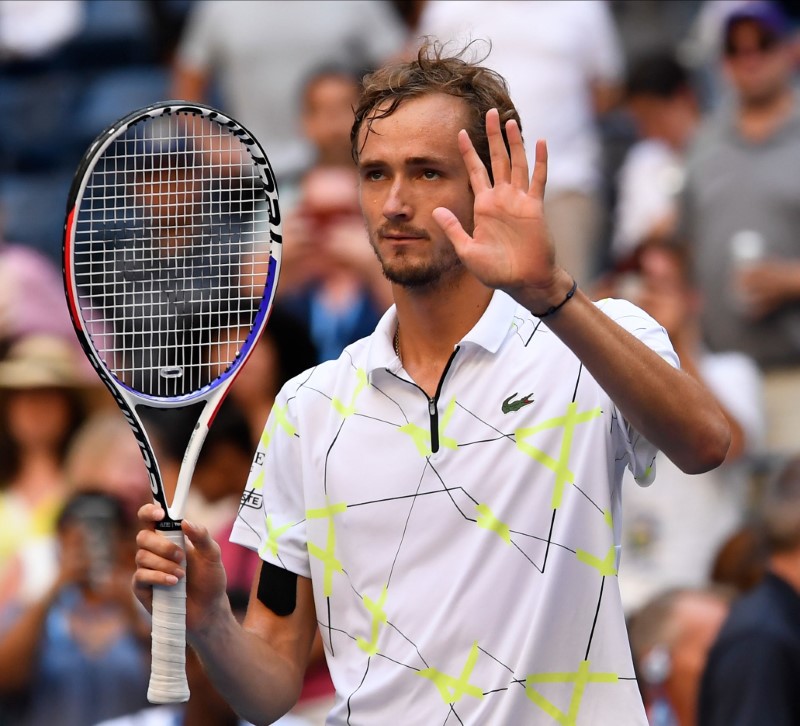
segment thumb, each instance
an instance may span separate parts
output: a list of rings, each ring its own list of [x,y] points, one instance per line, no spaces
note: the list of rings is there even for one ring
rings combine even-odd
[[[457,250],[471,241],[470,235],[466,232],[455,214],[448,209],[443,207],[438,207],[431,212],[433,219],[445,233],[450,241]]]

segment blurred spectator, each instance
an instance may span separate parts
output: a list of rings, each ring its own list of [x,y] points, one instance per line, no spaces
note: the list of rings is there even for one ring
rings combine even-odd
[[[85,0],[4,0],[0,5],[0,61],[4,62],[34,59],[48,55],[77,34],[83,26],[85,7]]]
[[[637,270],[618,275],[610,292],[618,297],[626,297],[652,315],[667,331],[684,370],[710,388],[725,413],[731,428],[732,439],[726,462],[716,470],[693,476],[685,475],[660,453],[657,460],[658,480],[651,490],[643,490],[626,471],[623,483],[624,500],[622,528],[623,550],[620,566],[620,589],[626,610],[637,607],[646,599],[669,587],[702,585],[707,580],[712,561],[721,543],[739,527],[750,507],[750,480],[751,456],[759,452],[762,439],[763,420],[761,378],[758,368],[748,356],[738,352],[709,353],[700,340],[698,320],[701,299],[687,278],[685,259],[677,249],[647,245],[639,250]]]
[[[63,337],[78,350],[79,346],[73,330],[64,296],[63,281],[60,272],[49,258],[25,245],[5,243],[0,236],[0,340],[9,340],[32,334],[45,334]]]
[[[132,595],[130,583],[134,567],[133,523],[116,497],[104,493],[80,492],[67,499],[57,523],[59,560],[58,575],[45,592],[29,603],[12,602],[0,614],[0,692],[16,726],[49,726],[56,724],[91,726],[100,720],[136,710],[146,705],[149,632],[148,615]]]
[[[248,128],[264,146],[276,173],[281,192],[285,192],[309,162],[310,150],[298,132],[297,115],[302,83],[312,69],[329,62],[354,63],[357,67],[378,65],[388,57],[399,52],[404,44],[406,31],[397,13],[384,1],[359,2],[351,0],[336,2],[302,0],[293,2],[209,1],[192,4],[183,38],[177,51],[172,97],[193,100],[205,100],[213,87],[218,93],[220,106]]]
[[[685,151],[700,121],[699,106],[691,85],[689,74],[669,51],[658,51],[642,57],[632,63],[626,84],[625,105],[633,120],[639,138],[628,151],[618,174],[617,201],[612,250],[613,256],[618,260],[631,256],[641,244],[664,242],[673,238],[677,224],[677,201],[684,182]]]
[[[201,522],[213,532],[232,521],[238,510],[243,484],[247,480],[254,451],[247,419],[234,399],[228,397],[221,405],[209,430],[198,457],[186,503],[185,515],[188,520]],[[183,441],[174,454],[180,462],[186,445]]]
[[[350,132],[353,121],[353,109],[358,97],[359,74],[340,66],[325,66],[312,72],[304,86],[301,119],[303,131],[315,150],[315,163],[301,176],[299,203],[283,218],[284,254],[278,295],[283,304],[308,325],[320,361],[337,358],[345,346],[369,334],[391,302],[391,289],[370,246],[359,205],[357,172],[351,154]]]
[[[95,412],[85,421],[72,437],[64,465],[64,469],[69,489],[73,491],[90,490],[108,492],[121,500],[129,516],[134,517],[142,505],[152,501],[149,473],[145,465],[141,450],[129,425],[121,412],[112,403],[113,407]]]
[[[288,311],[278,302],[273,307],[265,329],[246,364],[237,376],[229,395],[236,402],[248,421],[250,433],[251,456],[255,449],[261,436],[275,397],[283,383],[315,365],[318,355],[307,326],[299,319]]]
[[[698,89],[703,109],[707,111],[717,107],[723,100],[726,94],[725,83],[718,61],[721,51],[723,29],[729,14],[752,0],[701,0],[697,5],[697,10],[686,32],[677,45],[677,52],[681,60],[691,71]]]
[[[788,726],[800,723],[800,574],[800,458],[789,461],[772,486],[767,488],[760,517],[767,554],[767,573],[761,583],[735,603],[711,651],[702,683],[699,726]]]
[[[697,723],[696,716],[701,680],[710,648],[729,610],[730,595],[726,590],[706,587],[671,589],[660,594],[641,607],[629,621],[629,632],[636,673],[651,726],[693,726]]]
[[[704,295],[702,326],[704,338],[713,351],[737,350],[751,355],[765,372],[765,397],[768,450],[778,454],[799,451],[800,405],[800,244],[796,233],[800,219],[800,177],[794,172],[800,161],[800,112],[793,84],[794,61],[789,36],[789,22],[774,3],[753,1],[740,5],[728,16],[723,33],[724,69],[736,96],[735,103],[721,107],[703,126],[689,155],[680,233],[691,251],[695,278]]]
[[[92,401],[90,393],[99,389],[96,377],[86,378],[78,367],[76,353],[63,339],[47,336],[29,336],[17,341],[0,365],[0,532],[0,604],[11,598],[23,600],[39,597],[52,580],[52,537],[56,518],[67,492],[64,468],[64,458],[71,436],[83,420]]]
[[[766,565],[766,555],[758,528],[752,522],[748,521],[726,539],[721,545],[717,552],[711,567],[710,578],[712,582],[732,588],[740,594],[749,591],[759,584],[763,578]]]
[[[547,139],[549,153],[548,176],[545,212],[555,242],[558,261],[581,283],[588,283],[596,273],[601,254],[602,206],[600,201],[602,180],[602,150],[596,120],[617,102],[623,62],[620,40],[606,2],[478,1],[429,0],[423,8],[417,33],[464,45],[471,39],[487,39],[492,45],[486,64],[507,79],[520,116],[532,170],[534,141],[539,138]]]

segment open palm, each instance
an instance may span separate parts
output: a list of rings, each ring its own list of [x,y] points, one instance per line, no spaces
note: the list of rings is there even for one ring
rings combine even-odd
[[[494,108],[487,113],[486,126],[491,158],[493,184],[485,166],[478,155],[466,131],[459,131],[458,144],[467,168],[474,193],[474,227],[472,235],[468,234],[452,212],[440,207],[433,211],[434,218],[447,235],[465,266],[485,285],[504,290],[515,296],[524,290],[546,289],[552,284],[555,270],[553,248],[543,216],[543,199],[547,175],[547,149],[544,141],[537,141],[533,176],[529,177],[528,165],[519,126],[513,119],[505,125],[511,154],[506,149],[502,136],[498,112]]]

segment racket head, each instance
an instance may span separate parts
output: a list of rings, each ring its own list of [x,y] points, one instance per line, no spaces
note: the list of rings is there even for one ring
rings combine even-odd
[[[65,291],[72,322],[85,353],[131,425],[149,471],[153,495],[168,515],[159,528],[166,531],[180,528],[179,515],[172,516],[153,448],[135,408],[141,404],[155,409],[180,408],[197,401],[210,401],[192,436],[182,470],[183,479],[189,478],[204,435],[234,378],[249,357],[267,321],[278,283],[282,243],[277,183],[264,149],[241,124],[213,107],[181,101],[166,101],[131,112],[98,135],[81,159],[68,196],[63,245],[63,267]]]
[[[66,296],[73,324],[84,350],[106,385],[122,391],[137,402],[161,408],[178,407],[207,396],[211,390],[231,380],[247,359],[267,321],[279,278],[282,242],[277,183],[263,147],[240,123],[210,106],[182,101],[167,101],[136,110],[113,124],[94,140],[80,162],[68,196],[63,245],[63,267]],[[216,345],[213,359],[190,359],[169,353]],[[188,270],[173,262],[187,250],[196,249]],[[192,290],[180,285],[194,277]],[[174,286],[163,295],[154,288]],[[122,350],[119,337],[129,338]],[[120,297],[110,306],[109,295]]]

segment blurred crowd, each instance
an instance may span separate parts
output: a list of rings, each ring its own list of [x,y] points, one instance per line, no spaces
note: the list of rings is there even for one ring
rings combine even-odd
[[[0,635],[0,725],[239,724],[191,656],[187,665],[193,695],[185,706],[152,707],[145,700],[149,663],[149,617],[130,593],[136,510],[151,498],[147,470],[129,428],[79,350],[67,312],[60,272],[61,232],[69,182],[86,147],[107,125],[136,108],[167,98],[206,101],[236,118],[262,142],[279,179],[285,252],[275,314],[212,427],[197,466],[187,513],[225,542],[264,422],[282,383],[370,332],[391,303],[391,291],[370,248],[359,210],[356,172],[350,152],[352,109],[365,71],[414,53],[422,36],[432,36],[482,57],[508,80],[531,155],[537,137],[548,141],[550,164],[545,210],[560,261],[593,296],[630,298],[667,329],[684,369],[711,389],[730,422],[733,442],[723,467],[690,477],[661,456],[655,485],[641,488],[629,474],[624,482],[620,584],[640,686],[652,726],[800,724],[800,397],[800,101],[796,89],[800,59],[800,14],[793,3],[755,0],[462,1],[450,0],[270,1],[216,0],[3,0],[0,4]],[[300,703],[281,724],[322,725],[333,692],[319,642]],[[232,606],[243,609],[258,560],[254,554],[232,545],[223,547]],[[154,429],[154,442],[167,477],[180,466],[189,424],[178,416]]]

